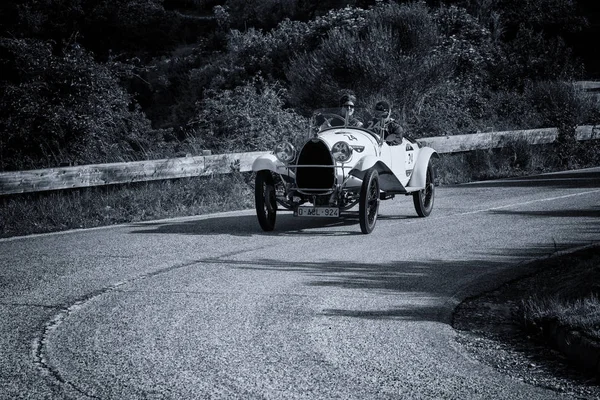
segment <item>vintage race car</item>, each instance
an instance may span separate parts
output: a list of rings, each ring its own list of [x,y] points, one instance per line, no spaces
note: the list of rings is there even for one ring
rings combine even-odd
[[[253,163],[252,170],[256,172],[255,189],[255,204],[259,224],[264,231],[272,231],[275,226],[277,210],[291,210],[296,217],[312,217],[337,218],[358,204],[360,228],[363,233],[371,233],[376,225],[380,200],[390,199],[399,194],[412,196],[417,214],[424,218],[432,212],[435,191],[434,180],[434,169],[430,158],[438,155],[432,148],[422,147],[413,139],[405,135],[401,142],[387,143],[382,136],[381,125],[371,123],[376,119],[364,110],[356,113],[358,119],[371,122],[357,126],[356,121],[338,114],[340,110],[318,109],[310,119],[309,137],[298,152],[290,142],[278,143],[272,153],[258,157]]]

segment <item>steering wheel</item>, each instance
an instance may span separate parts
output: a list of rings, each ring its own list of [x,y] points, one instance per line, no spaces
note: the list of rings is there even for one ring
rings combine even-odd
[[[323,126],[323,124],[328,124],[325,126],[329,127],[332,127],[331,122],[333,120],[341,122],[339,126],[344,126],[345,124],[345,118],[337,114],[331,113],[321,113],[317,115],[317,117],[321,117],[325,120],[319,125]]]

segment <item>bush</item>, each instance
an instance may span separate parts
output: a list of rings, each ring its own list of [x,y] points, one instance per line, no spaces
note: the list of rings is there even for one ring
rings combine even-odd
[[[246,0],[227,0],[226,5],[227,9],[231,16],[233,27],[244,29],[251,27],[270,29],[277,25],[277,23],[286,18],[294,19],[296,15],[301,13],[302,0],[263,0],[259,2],[249,2]]]
[[[131,80],[131,91],[135,91],[140,102],[146,114],[156,128],[173,129],[177,130],[193,117],[195,110],[195,103],[203,97],[203,92],[219,72],[212,68],[214,64],[205,64],[203,48],[198,45],[184,48],[172,53],[167,57],[156,58],[150,64],[141,66],[138,76],[133,76]]]
[[[6,73],[0,83],[0,168],[4,170],[55,166],[65,161],[78,164],[116,161],[143,158],[151,145],[158,138],[149,136],[152,131],[148,121],[121,86],[116,72],[111,66],[96,63],[90,54],[77,45],[70,46],[61,56],[53,56],[51,43],[33,40],[0,39],[0,61]]]
[[[531,105],[530,100],[522,91],[512,90],[496,90],[489,93],[487,99],[488,106],[482,119],[486,124],[486,130],[501,131],[524,129],[533,129],[541,127],[539,115]]]
[[[489,129],[490,125],[489,119],[493,111],[494,106],[490,104],[490,98],[494,96],[490,86],[491,72],[499,57],[494,39],[489,30],[463,8],[442,6],[432,14],[441,40],[434,50],[439,60],[447,69],[437,81],[436,85],[429,90],[409,115],[409,122],[414,135],[425,136],[447,134],[466,134]]]
[[[283,90],[276,85],[266,83],[261,77],[233,90],[215,91],[209,91],[206,96],[198,105],[196,116],[187,124],[186,131],[189,136],[196,139],[206,148],[211,149],[217,153],[271,150],[275,144],[282,140],[289,140],[294,142],[308,131],[307,120],[283,108]]]
[[[383,97],[390,99],[398,110],[410,109],[429,88],[433,87],[444,74],[442,59],[433,52],[437,41],[436,27],[424,4],[414,4],[403,6],[392,3],[373,8],[366,16],[366,20],[356,29],[332,29],[323,41],[315,50],[301,54],[291,62],[286,74],[290,84],[290,103],[303,109],[330,106],[337,103],[337,96],[340,91],[348,87],[352,88],[364,105],[371,105],[377,100]]]
[[[595,110],[587,97],[578,92],[572,84],[563,82],[543,81],[529,84],[526,89],[526,95],[539,116],[540,124],[546,127],[558,127],[558,135],[555,145],[555,153],[564,167],[572,166],[577,156],[579,146],[576,139],[576,127],[588,118]]]
[[[227,36],[227,46],[229,58],[228,70],[234,70],[235,65],[243,68],[247,79],[257,73],[274,80],[284,80],[286,68],[295,55],[314,50],[327,36],[333,29],[362,29],[367,23],[365,16],[368,12],[362,9],[348,7],[343,9],[331,11],[324,16],[307,22],[296,21],[285,19],[279,23],[275,29],[266,32],[252,27],[243,31],[233,29]],[[229,81],[226,77],[223,81]]]
[[[490,67],[496,63],[498,55],[490,31],[464,9],[454,6],[449,7],[442,7],[434,13],[436,23],[444,39],[441,46],[444,53],[448,54],[452,61],[455,77],[461,80],[473,81],[479,84],[487,82]]]

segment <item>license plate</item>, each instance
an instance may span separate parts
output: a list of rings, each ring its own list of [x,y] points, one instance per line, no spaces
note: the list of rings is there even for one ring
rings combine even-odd
[[[295,213],[295,216],[304,217],[339,217],[339,208],[333,207],[298,207]]]

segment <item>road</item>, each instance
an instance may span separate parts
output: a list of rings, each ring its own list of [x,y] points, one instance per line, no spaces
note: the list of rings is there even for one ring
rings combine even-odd
[[[437,188],[434,210],[429,218],[417,218],[410,198],[402,197],[382,202],[376,230],[370,235],[361,235],[356,214],[337,220],[307,220],[280,213],[274,233],[262,233],[252,211],[246,211],[0,240],[0,399],[442,399],[551,399],[564,397],[549,390],[519,382],[471,358],[457,342],[450,321],[454,307],[466,297],[494,287],[527,271],[527,261],[600,241],[600,168],[556,174]]]

